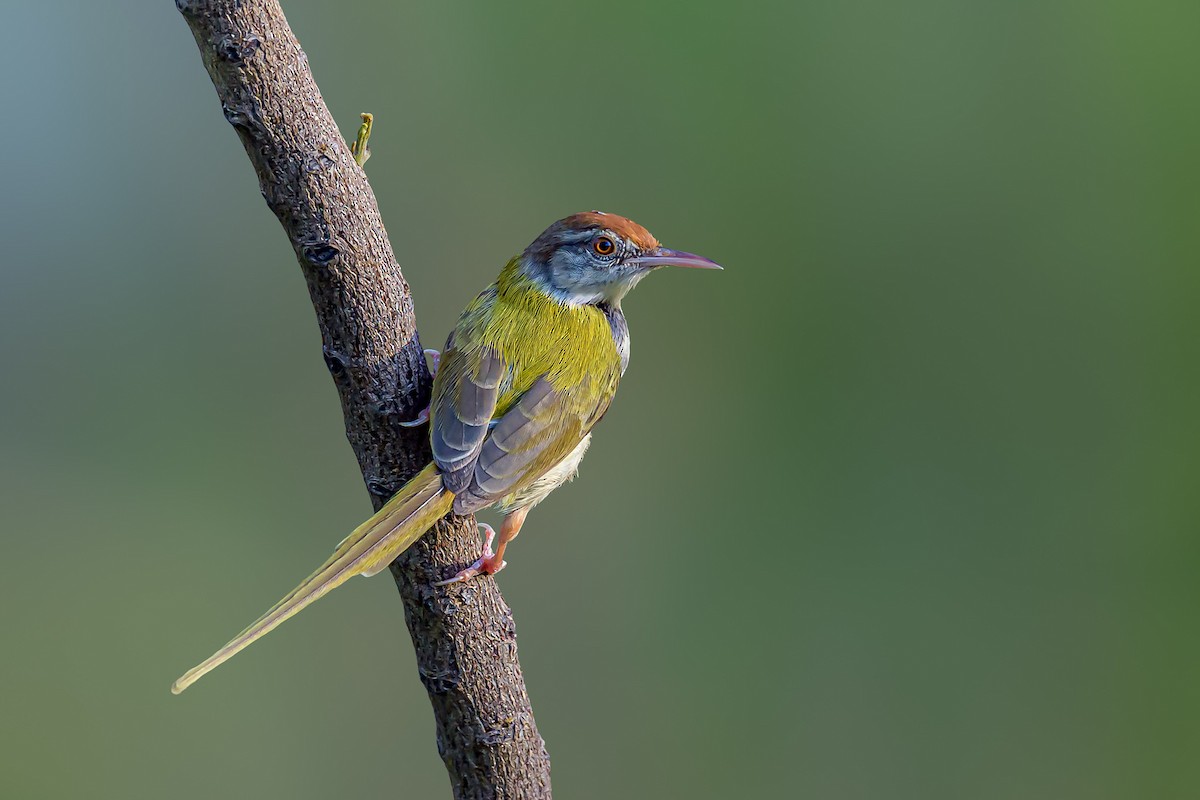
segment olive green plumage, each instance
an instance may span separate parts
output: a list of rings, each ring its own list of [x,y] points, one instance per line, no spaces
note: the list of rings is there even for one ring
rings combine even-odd
[[[665,265],[716,268],[704,258],[663,248],[643,227],[619,216],[588,211],[556,222],[504,268],[496,281],[465,309],[439,360],[428,417],[433,460],[380,510],[345,539],[319,569],[219,651],[180,678],[171,688],[177,693],[354,575],[377,575],[448,511],[464,515],[495,504],[506,514],[499,547],[446,583],[500,570],[505,545],[518,534],[527,510],[575,474],[594,427],[611,404],[628,359],[628,334],[619,301],[648,272]]]
[[[607,315],[596,304],[570,306],[555,300],[542,291],[534,279],[522,273],[518,257],[506,266],[496,283],[479,295],[463,314],[442,355],[435,381],[431,406],[433,452],[448,489],[456,494],[455,511],[463,515],[512,497],[571,453],[606,411],[615,394],[621,375],[621,358]]]

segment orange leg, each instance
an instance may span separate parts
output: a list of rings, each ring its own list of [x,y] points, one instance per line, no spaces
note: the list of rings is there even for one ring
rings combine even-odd
[[[528,508],[521,508],[510,513],[504,518],[499,535],[499,543],[495,553],[490,549],[496,534],[490,525],[481,522],[480,526],[485,532],[484,551],[482,556],[469,567],[457,573],[454,577],[444,581],[436,582],[434,586],[442,586],[465,581],[478,575],[494,575],[506,566],[503,555],[508,543],[517,537],[528,512]]]

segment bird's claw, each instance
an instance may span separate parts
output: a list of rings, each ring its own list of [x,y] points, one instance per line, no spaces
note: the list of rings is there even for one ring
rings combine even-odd
[[[429,349],[424,349],[423,353],[428,359],[431,376],[436,377],[441,357],[440,351]],[[429,407],[427,406],[418,413],[417,417],[412,420],[404,422],[400,422],[399,425],[407,428],[418,427],[427,423],[429,419]]]
[[[439,367],[441,355],[440,351],[432,349],[424,349],[423,353],[428,359],[431,376],[436,376]]]
[[[429,407],[427,406],[419,412],[416,418],[412,420],[398,423],[401,427],[417,427],[427,423],[429,419]]]
[[[478,575],[494,575],[506,566],[506,562],[497,560],[492,550],[492,543],[496,534],[492,526],[485,523],[479,523],[479,528],[484,532],[485,538],[483,548],[483,554],[470,566],[460,571],[452,578],[432,584],[439,587],[466,581]]]

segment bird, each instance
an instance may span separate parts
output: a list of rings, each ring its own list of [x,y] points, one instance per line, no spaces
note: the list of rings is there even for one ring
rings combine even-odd
[[[446,514],[467,515],[494,505],[504,515],[494,553],[495,529],[482,523],[483,553],[476,562],[434,585],[447,586],[503,570],[505,548],[518,535],[529,511],[559,486],[573,479],[590,444],[592,429],[607,412],[630,360],[629,329],[620,303],[647,274],[667,266],[721,270],[718,264],[700,255],[664,248],[646,228],[620,215],[590,210],[554,222],[521,253],[509,260],[496,280],[467,306],[441,352],[429,351],[434,380],[430,406],[404,425],[428,425],[433,459],[370,518],[344,539],[325,563],[294,590],[214,654],[179,678],[170,689],[176,694],[354,575],[371,576],[382,571]]]

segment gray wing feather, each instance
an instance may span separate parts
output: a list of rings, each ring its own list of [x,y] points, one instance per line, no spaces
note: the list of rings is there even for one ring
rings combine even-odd
[[[432,425],[431,442],[434,458],[442,471],[445,487],[453,492],[461,491],[470,481],[470,464],[486,436],[494,412],[505,367],[502,359],[493,348],[485,348],[474,374],[465,374],[460,381],[456,403],[444,403],[438,410]]]
[[[454,512],[461,515],[471,513],[491,505],[519,488],[522,481],[530,478],[529,467],[549,450],[569,444],[564,456],[579,443],[562,438],[568,431],[562,427],[571,416],[563,417],[563,407],[570,404],[570,396],[555,389],[544,375],[536,381],[488,431],[488,421],[473,427],[474,423],[463,423],[463,428],[477,445],[448,466],[439,461],[445,486],[455,494]],[[575,431],[583,435],[594,420],[575,416]],[[440,413],[435,426],[435,455],[439,452],[437,433],[442,426]],[[453,417],[460,420],[470,409],[462,408]],[[474,380],[475,385],[483,386],[481,380]]]
[[[544,376],[538,380],[502,418],[482,446],[474,470],[474,483],[480,493],[494,497],[502,496],[512,489],[527,465],[542,453],[543,446],[548,443],[542,435],[554,420],[554,415],[546,412],[561,399]]]

